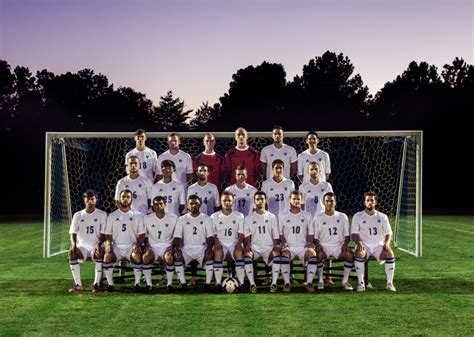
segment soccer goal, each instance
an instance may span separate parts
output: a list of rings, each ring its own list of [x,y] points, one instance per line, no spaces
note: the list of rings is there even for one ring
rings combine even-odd
[[[350,132],[319,132],[320,140],[319,147],[330,154],[332,172],[330,180],[337,197],[337,209],[351,216],[362,209],[363,193],[370,190],[379,195],[379,210],[389,215],[394,233],[394,244],[397,248],[417,256],[421,256],[422,232],[422,131],[360,131]],[[99,192],[97,207],[109,213],[115,209],[114,191],[117,181],[126,175],[125,168],[125,154],[134,147],[133,132],[105,133],[61,133],[47,132],[46,136],[45,171],[44,256],[49,257],[67,251],[70,242],[68,232],[73,213],[84,208],[82,194],[87,188],[92,188]],[[193,157],[203,150],[202,138],[205,132],[182,132],[181,137],[181,149]],[[216,152],[224,154],[235,145],[234,132],[216,132]],[[166,133],[147,132],[147,146],[153,149],[159,154],[167,150]],[[249,145],[259,150],[272,143],[271,132],[249,132]],[[285,143],[294,147],[299,154],[307,148],[304,140],[305,132],[285,132]],[[300,183],[295,179],[296,187]]]

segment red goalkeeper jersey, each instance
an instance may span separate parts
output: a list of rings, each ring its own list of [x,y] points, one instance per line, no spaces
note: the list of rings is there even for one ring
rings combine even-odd
[[[208,182],[215,184],[221,192],[222,188],[223,177],[225,173],[224,158],[220,155],[215,153],[213,154],[206,154],[202,152],[195,156],[193,160],[193,170],[195,174],[199,165],[204,164],[208,166],[209,174],[208,178]],[[197,180],[196,174],[195,179]]]
[[[259,152],[249,146],[246,150],[240,150],[236,148],[229,150],[225,156],[226,181],[227,180],[231,186],[236,183],[235,170],[238,165],[242,165],[246,167],[247,171],[247,183],[256,186],[258,180],[260,175],[260,157]]]

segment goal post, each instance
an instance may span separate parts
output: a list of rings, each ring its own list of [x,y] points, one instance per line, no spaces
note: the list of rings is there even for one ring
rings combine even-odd
[[[370,189],[379,195],[379,210],[389,216],[394,234],[394,246],[416,256],[422,256],[422,131],[345,131],[325,132],[318,132],[320,140],[318,147],[329,153],[331,164],[331,172],[330,181],[337,196],[337,209],[350,217],[363,208],[363,194]],[[83,192],[90,187],[99,193],[97,207],[109,213],[115,209],[114,194],[117,181],[126,175],[125,166],[125,154],[136,146],[131,132],[46,132],[45,161],[44,245],[44,256],[48,257],[65,252],[69,248],[70,242],[68,231],[73,214],[84,207],[82,197]],[[202,140],[205,132],[182,132],[180,148],[193,157],[204,150]],[[223,155],[235,145],[234,132],[213,132],[216,139],[215,151]],[[167,132],[147,132],[147,147],[152,148],[159,154],[167,150]],[[248,132],[248,144],[260,151],[263,147],[272,143],[271,132]],[[285,132],[285,143],[294,147],[298,154],[307,149],[304,139],[306,131],[299,132]],[[299,186],[296,176],[295,185]],[[261,177],[257,187],[261,185]]]

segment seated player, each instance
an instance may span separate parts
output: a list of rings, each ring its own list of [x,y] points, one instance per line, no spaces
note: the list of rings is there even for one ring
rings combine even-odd
[[[125,189],[119,193],[118,209],[108,215],[105,233],[105,243],[106,251],[104,257],[103,269],[108,283],[108,291],[114,291],[113,270],[113,265],[116,261],[127,260],[133,263],[133,268],[135,279],[135,291],[140,292],[140,280],[142,273],[142,254],[141,247],[144,242],[145,236],[145,229],[143,223],[143,216],[138,212],[131,209],[132,199],[132,191]]]
[[[228,191],[223,191],[221,197],[222,210],[211,215],[211,219],[213,224],[214,238],[214,272],[217,290],[221,288],[223,269],[223,259],[233,259],[235,262],[237,279],[240,285],[243,285],[245,273],[243,255],[243,250],[242,246],[244,235],[244,217],[242,213],[232,210],[232,205],[234,201],[234,195]]]
[[[280,270],[279,258],[280,254],[279,237],[278,224],[276,216],[266,210],[266,197],[265,193],[261,191],[257,191],[254,196],[254,200],[256,208],[255,211],[250,214],[245,218],[244,227],[244,254],[245,270],[250,283],[250,289],[251,293],[257,293],[257,288],[254,279],[254,274],[253,261],[259,258],[263,259],[266,265],[272,267],[272,282],[270,288],[270,292],[274,293],[277,289],[277,281]]]
[[[188,187],[187,195],[197,195],[201,198],[202,202],[200,212],[205,214],[210,215],[218,211],[220,206],[219,199],[219,194],[217,186],[212,183],[208,182],[209,170],[207,164],[200,164],[197,169],[196,175],[198,181],[192,185]]]
[[[174,171],[175,165],[173,161],[169,160],[162,160],[161,165],[162,179],[156,183],[151,187],[149,195],[152,200],[157,196],[163,196],[166,200],[166,212],[174,214],[179,217],[184,212],[185,206],[185,189],[181,183],[172,179],[172,175]]]
[[[97,198],[97,193],[93,190],[87,189],[83,195],[85,207],[84,209],[74,214],[71,224],[69,232],[71,236],[71,247],[68,253],[69,257],[69,262],[75,284],[68,292],[75,292],[83,290],[80,273],[80,267],[78,260],[86,261],[89,258],[95,261],[95,277],[92,292],[96,292],[100,291],[100,282],[102,274],[102,268],[103,250],[102,245],[105,240],[104,232],[106,223],[106,212],[96,208]]]
[[[202,266],[204,261],[204,266],[206,274],[206,289],[209,290],[213,273],[213,240],[214,234],[212,230],[212,222],[209,216],[199,211],[201,204],[201,199],[195,195],[188,196],[188,205],[189,213],[178,218],[177,224],[175,229],[173,246],[175,251],[175,268],[183,290],[187,289],[184,271],[184,266],[188,266],[191,261],[196,261]]]
[[[381,263],[385,262],[385,270],[387,278],[387,284],[386,289],[395,293],[396,290],[393,284],[395,265],[394,254],[390,246],[392,236],[392,232],[387,215],[376,210],[377,202],[376,195],[373,191],[364,193],[364,210],[355,214],[352,220],[351,229],[352,239],[356,244],[355,259],[355,263],[358,280],[357,291],[365,291],[365,283],[364,278],[365,266],[365,262],[369,257],[373,256]]]
[[[349,283],[349,276],[353,266],[353,254],[348,245],[350,241],[349,221],[346,214],[336,211],[336,195],[332,192],[326,192],[323,197],[325,211],[317,214],[314,218],[313,224],[314,226],[314,238],[318,259],[318,290],[324,289],[323,271],[324,261],[330,258],[345,259],[342,283],[343,290],[354,290]]]
[[[178,217],[174,214],[165,212],[166,202],[164,196],[156,196],[153,200],[152,206],[155,213],[148,214],[144,219],[144,223],[146,231],[146,235],[145,246],[143,256],[143,272],[147,285],[148,292],[152,287],[152,263],[157,260],[165,263],[165,267],[167,280],[167,290],[172,293],[173,289],[172,283],[175,268],[174,266],[173,251],[172,247],[174,232]]]
[[[233,204],[232,209],[241,213],[246,216],[253,210],[254,206],[253,199],[254,201],[254,196],[257,191],[255,187],[251,185],[246,182],[247,178],[247,170],[245,166],[239,165],[235,170],[236,183],[226,188],[225,190],[230,192],[234,195],[235,199]]]
[[[268,210],[272,213],[277,216],[280,214],[289,210],[290,206],[289,198],[290,194],[295,188],[294,182],[292,180],[288,179],[283,176],[284,168],[284,163],[281,159],[277,159],[272,162],[272,176],[267,180],[263,182],[261,190],[266,193],[268,200]]]
[[[279,230],[281,245],[282,246],[280,260],[281,269],[284,281],[283,292],[290,292],[290,262],[296,258],[303,262],[307,268],[306,277],[306,285],[305,289],[309,292],[315,292],[312,282],[317,268],[317,262],[316,253],[312,246],[312,239],[314,236],[311,214],[301,209],[302,195],[301,191],[292,191],[290,195],[290,210],[281,214],[278,219],[279,225]]]

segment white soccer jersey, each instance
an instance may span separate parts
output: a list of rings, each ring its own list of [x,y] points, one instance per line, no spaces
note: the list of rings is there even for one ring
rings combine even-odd
[[[369,215],[364,211],[360,211],[353,216],[351,227],[351,234],[359,234],[360,238],[364,244],[383,244],[386,234],[392,234],[392,230],[387,216],[383,213],[376,211],[374,215]]]
[[[159,155],[156,161],[155,172],[158,174],[162,175],[161,165],[162,161],[167,160],[171,160],[175,165],[175,171],[172,176],[175,181],[181,182],[184,186],[188,186],[186,174],[192,174],[193,172],[192,160],[189,154],[181,150],[175,155],[171,154],[169,150]]]
[[[273,214],[267,211],[263,215],[253,212],[245,218],[244,229],[244,233],[245,237],[251,236],[251,241],[252,245],[263,246],[273,246],[273,240],[279,239],[279,234],[277,217]]]
[[[323,201],[323,197],[325,193],[329,192],[333,192],[331,184],[327,182],[321,182],[316,185],[312,184],[310,180],[300,185],[299,190],[303,195],[303,202],[305,211],[311,213],[313,217],[320,212],[324,212],[325,208]]]
[[[147,147],[142,151],[135,148],[127,153],[125,157],[125,161],[127,174],[129,173],[128,168],[128,158],[132,156],[137,156],[140,161],[140,174],[146,177],[153,183],[154,183],[155,174],[154,173],[155,167],[155,163],[157,159],[157,153],[153,150]]]
[[[290,247],[296,246],[296,247],[300,246],[301,247],[306,245],[308,235],[314,235],[314,232],[312,224],[312,214],[302,210],[298,213],[293,213],[288,211],[280,215],[278,219],[279,227],[279,234],[283,236],[286,240]]]
[[[290,208],[290,204],[289,200],[290,194],[295,188],[294,182],[292,180],[284,178],[280,183],[276,182],[271,178],[262,182],[262,186],[261,190],[265,193],[267,197],[268,211],[276,215],[278,215],[289,210]]]
[[[326,174],[331,174],[330,159],[328,153],[320,149],[314,154],[311,154],[308,149],[298,155],[298,175],[303,175],[303,182],[308,181],[310,178],[308,172],[308,164],[313,161],[319,164],[320,171],[320,181],[326,181]]]
[[[315,238],[316,238],[323,244],[341,244],[345,242],[345,237],[350,236],[349,223],[347,215],[343,213],[336,211],[334,215],[328,215],[324,212],[318,213],[314,218],[313,222]]]
[[[144,219],[144,224],[146,231],[146,235],[148,239],[149,244],[153,245],[161,243],[166,243],[171,244],[173,240],[175,227],[177,222],[178,217],[174,214],[165,212],[164,218],[158,218],[155,213],[147,215]]]
[[[174,236],[178,238],[182,238],[184,245],[206,245],[206,238],[211,237],[215,234],[212,229],[212,223],[211,219],[208,215],[201,213],[197,217],[193,217],[188,213],[178,218]]]
[[[228,215],[223,214],[221,210],[211,215],[211,219],[213,224],[213,230],[219,240],[224,244],[235,244],[238,240],[238,234],[244,234],[244,216],[241,212],[233,211]]]
[[[173,180],[168,183],[163,182],[163,179],[151,186],[149,194],[152,201],[156,196],[163,196],[166,200],[166,205],[165,212],[174,214],[180,217],[179,208],[180,205],[185,205],[185,193],[184,188],[182,184],[178,182]]]
[[[77,244],[82,245],[95,246],[99,242],[100,234],[104,233],[106,224],[107,213],[101,210],[96,208],[91,214],[87,213],[85,209],[75,213],[72,220],[70,227],[69,234],[77,234]]]
[[[121,179],[117,183],[115,193],[115,200],[120,200],[120,193],[125,189],[129,189],[132,193],[132,203],[131,208],[145,215],[147,214],[149,206],[148,201],[150,199],[149,192],[152,184],[148,178],[139,175],[136,179],[132,179],[128,176]]]
[[[274,144],[270,144],[262,149],[260,155],[260,161],[267,164],[266,178],[269,179],[272,175],[272,164],[274,160],[279,159],[284,162],[284,171],[283,173],[284,177],[290,179],[290,173],[291,163],[297,162],[297,154],[295,149],[291,146],[284,144],[280,149],[276,148]]]
[[[226,192],[227,191],[231,192],[234,196],[234,202],[232,206],[232,209],[241,213],[246,216],[255,208],[254,203],[254,194],[258,191],[253,185],[247,184],[242,190],[235,184],[226,188]]]
[[[202,199],[202,203],[200,208],[200,212],[205,214],[210,215],[214,213],[214,207],[219,207],[220,205],[219,197],[219,193],[216,185],[208,182],[205,186],[201,186],[197,183],[195,183],[188,188],[187,196],[194,195],[198,195]]]
[[[145,228],[143,222],[143,215],[136,211],[131,210],[128,212],[123,212],[119,209],[118,209],[108,215],[105,233],[107,235],[112,235],[114,245],[123,245],[130,246],[136,243],[138,236],[145,233]]]

